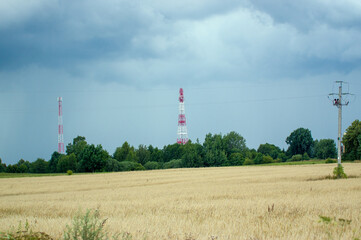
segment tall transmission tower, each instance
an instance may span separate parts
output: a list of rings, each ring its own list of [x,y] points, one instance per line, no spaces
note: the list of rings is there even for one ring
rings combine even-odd
[[[57,99],[58,103],[58,108],[59,106],[58,113],[58,152],[62,154],[63,152],[64,154],[64,148],[63,131],[63,122],[62,115],[63,117],[62,106],[62,97],[58,97]]]
[[[178,125],[178,134],[177,143],[180,144],[186,144],[188,141],[188,137],[186,123],[185,111],[184,102],[184,95],[183,90],[184,89],[180,88],[179,93],[180,94],[179,99],[179,106]]]
[[[338,143],[337,142],[338,152],[338,165],[341,165],[341,156],[342,148],[341,150],[342,132],[342,106],[346,106],[350,103],[349,102],[347,99],[343,99],[343,96],[348,95],[350,95],[350,93],[348,93],[342,92],[342,90],[343,84],[346,82],[340,81],[336,81],[337,84],[339,84],[338,91],[338,93],[331,93],[330,92],[329,97],[332,101],[333,105],[337,107],[338,109],[338,139],[337,137]]]

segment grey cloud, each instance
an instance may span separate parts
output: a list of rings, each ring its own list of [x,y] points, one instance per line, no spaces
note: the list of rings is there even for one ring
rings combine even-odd
[[[307,31],[311,30],[319,25],[326,25],[333,28],[355,28],[360,30],[361,16],[360,14],[361,8],[360,2],[356,0],[336,1],[328,0],[321,0],[313,1],[315,0],[296,1],[276,0],[274,1],[260,0],[249,1],[255,8],[268,14],[278,23],[289,24],[301,31]]]

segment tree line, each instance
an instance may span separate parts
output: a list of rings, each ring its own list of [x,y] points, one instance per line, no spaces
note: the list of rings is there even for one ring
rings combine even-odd
[[[177,168],[233,166],[274,163],[278,162],[308,160],[312,158],[319,159],[336,158],[337,153],[335,141],[331,139],[313,140],[310,129],[298,128],[291,133],[285,140],[288,145],[287,151],[269,143],[261,144],[257,149],[249,149],[246,145],[246,140],[238,133],[233,131],[225,135],[208,133],[202,145],[198,139],[194,143],[190,141],[186,144],[182,145],[176,143],[167,145],[160,149],[151,145],[139,145],[137,149],[126,141],[111,154],[100,145],[88,144],[85,137],[81,136],[74,138],[72,143],[67,144],[65,155],[54,151],[49,161],[39,158],[33,162],[26,161],[22,159],[15,164],[7,166],[0,161],[0,172],[17,173],[63,173],[69,170],[76,172],[110,172]],[[343,141],[345,149],[342,159],[349,160],[361,159],[361,122],[357,120],[347,129]]]

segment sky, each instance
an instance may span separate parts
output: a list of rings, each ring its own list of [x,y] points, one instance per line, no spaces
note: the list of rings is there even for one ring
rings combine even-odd
[[[89,144],[100,144],[111,154],[126,141],[137,148],[141,144],[159,147],[175,143],[177,138],[178,105],[179,87],[184,89],[188,135],[191,140],[203,143],[206,133],[226,134],[234,130],[244,137],[248,147],[257,149],[260,144],[269,142],[287,150],[286,138],[292,131],[301,127],[310,129],[314,139],[337,138],[337,110],[328,98],[328,94],[339,91],[335,81],[345,81],[343,91],[355,94],[347,96],[351,103],[343,109],[343,132],[355,119],[360,119],[361,69],[361,2],[357,0],[334,1],[330,0],[311,0],[297,1],[275,0],[185,0],[181,1],[157,0],[96,0],[78,1],[42,0],[2,0],[0,5],[0,158],[7,164],[16,163],[21,158],[31,162],[39,158],[50,159],[52,152],[57,151],[58,111],[57,97],[63,97],[64,142],[66,146],[78,135],[85,136]]]

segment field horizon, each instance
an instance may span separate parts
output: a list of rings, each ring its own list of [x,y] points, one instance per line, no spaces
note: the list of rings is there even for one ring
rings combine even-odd
[[[0,178],[0,232],[5,232],[11,228],[17,228],[20,222],[28,221],[33,230],[45,232],[55,239],[61,238],[66,225],[71,223],[71,219],[79,210],[98,209],[102,219],[107,219],[106,229],[111,233],[128,232],[135,239],[245,239],[253,240],[270,239],[361,239],[361,163],[344,163],[345,172],[355,178],[332,180],[323,178],[332,173],[335,164],[253,166],[206,168],[192,168],[113,173],[64,176],[46,176],[39,178]],[[324,221],[323,217],[329,218],[331,221]]]

